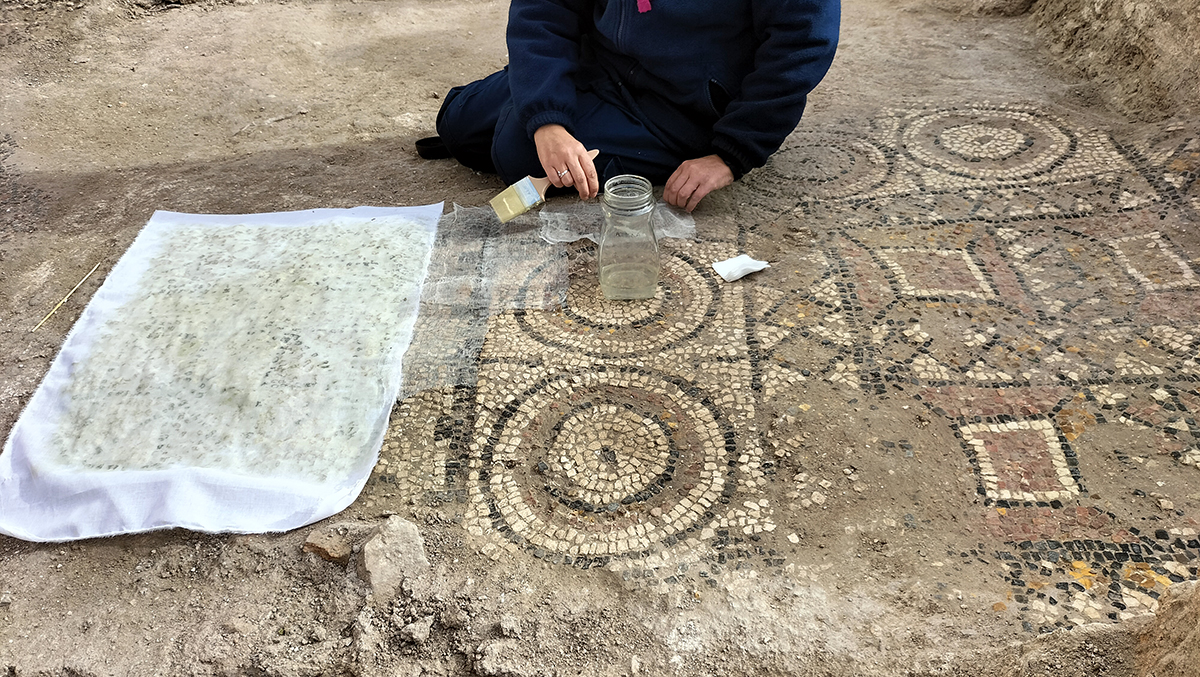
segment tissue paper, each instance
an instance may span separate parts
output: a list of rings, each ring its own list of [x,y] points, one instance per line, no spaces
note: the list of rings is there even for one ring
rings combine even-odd
[[[743,254],[736,257],[722,261],[715,262],[711,265],[725,281],[730,282],[737,280],[751,273],[759,271],[770,266],[767,262],[754,259],[747,255]]]

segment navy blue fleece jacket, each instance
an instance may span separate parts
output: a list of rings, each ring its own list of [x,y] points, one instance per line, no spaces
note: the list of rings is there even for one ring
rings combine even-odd
[[[507,35],[510,59],[509,75],[515,111],[530,137],[543,124],[561,124],[572,132],[577,88],[592,88],[602,76],[658,135],[686,155],[719,154],[737,176],[762,165],[799,123],[808,94],[828,72],[836,48],[840,18],[840,0],[512,0]]]

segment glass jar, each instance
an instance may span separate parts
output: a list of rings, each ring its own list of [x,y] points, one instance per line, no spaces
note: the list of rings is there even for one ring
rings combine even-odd
[[[651,184],[646,178],[634,175],[618,175],[606,181],[602,201],[604,218],[600,234],[598,263],[600,287],[606,299],[643,299],[655,297],[659,271],[658,249],[652,219],[656,205]]]

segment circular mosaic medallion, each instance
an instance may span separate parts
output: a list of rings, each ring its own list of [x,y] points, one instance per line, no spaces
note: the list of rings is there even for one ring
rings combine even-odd
[[[767,165],[750,177],[750,185],[757,191],[774,195],[796,195],[804,197],[839,198],[864,193],[886,181],[889,169],[886,157],[880,149],[864,140],[803,139],[798,142],[787,144],[773,155]]]
[[[547,491],[567,505],[594,512],[619,503],[629,497],[644,501],[657,480],[670,480],[678,454],[665,422],[647,418],[641,413],[617,404],[585,402],[570,415],[560,420],[553,430],[547,455],[547,466],[540,469],[550,478],[546,485]]]
[[[603,371],[559,374],[545,379],[516,398],[501,413],[481,454],[481,490],[494,528],[522,547],[568,557],[581,563],[614,556],[641,557],[671,545],[713,520],[716,507],[735,492],[736,449],[733,432],[711,400],[686,380],[634,368],[610,369]]]
[[[1032,139],[1016,129],[998,127],[981,124],[972,123],[944,129],[938,143],[952,154],[968,161],[988,160],[993,161],[1005,160],[1026,151],[1032,144]]]
[[[604,298],[599,288],[595,260],[595,247],[590,247],[576,260],[584,267],[571,273],[567,295],[560,312],[516,311],[515,317],[520,327],[542,344],[595,357],[619,357],[664,350],[695,336],[708,318],[712,317],[721,292],[712,271],[682,253],[660,250],[660,276],[657,294],[653,299],[611,301]],[[536,278],[549,273],[536,270],[526,285],[527,290],[542,288],[542,281]]]
[[[1018,180],[1027,179],[1049,171],[1060,164],[1073,148],[1073,137],[1049,119],[1033,112],[1019,110],[973,108],[960,110],[943,110],[916,117],[902,130],[901,141],[905,153],[920,165],[956,175],[985,180]]]

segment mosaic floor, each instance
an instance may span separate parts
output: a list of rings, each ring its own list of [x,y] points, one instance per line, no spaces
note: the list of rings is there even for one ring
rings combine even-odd
[[[959,562],[980,562],[1011,589],[1007,601],[1029,632],[1144,613],[1171,584],[1198,577],[1200,477],[1198,358],[1200,350],[1200,238],[1191,230],[1200,218],[1200,132],[1166,125],[1132,138],[1069,124],[1052,112],[1021,105],[915,106],[830,129],[800,129],[769,165],[731,188],[745,218],[735,236],[697,241],[665,241],[659,295],[649,302],[604,302],[595,286],[595,250],[588,244],[569,246],[570,287],[561,310],[510,310],[490,317],[475,382],[414,394],[399,405],[373,485],[424,503],[456,505],[463,526],[492,556],[530,556],[559,566],[608,568],[649,586],[669,586],[682,574],[707,578],[726,567],[784,567],[803,535],[781,517],[834,506],[889,481],[891,463],[932,457],[931,472],[959,473],[972,481],[952,526],[978,545],[945,554]],[[807,460],[834,435],[807,424],[820,393],[846,408],[901,412],[913,425],[857,431],[861,456],[830,473]],[[724,284],[708,264],[743,252],[773,258],[772,274]],[[540,296],[559,269],[549,264],[528,274],[524,284]]]

